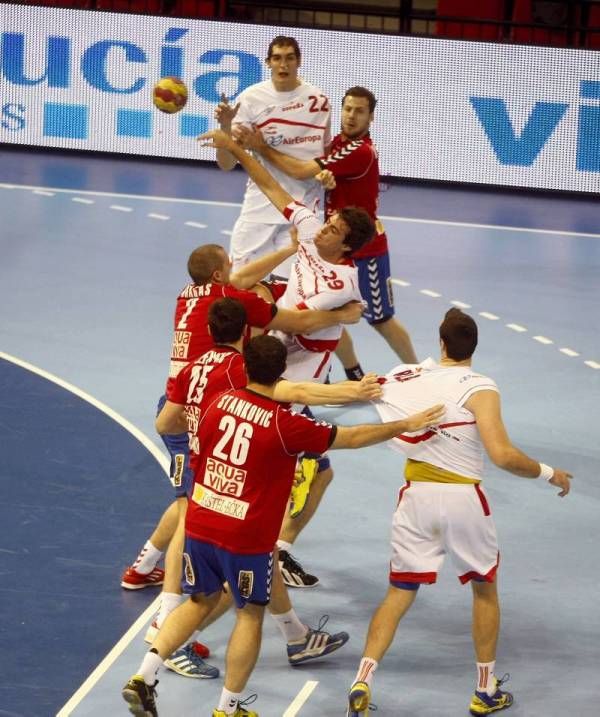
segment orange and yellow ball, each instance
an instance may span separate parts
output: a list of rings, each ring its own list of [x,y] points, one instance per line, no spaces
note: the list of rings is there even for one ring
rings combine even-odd
[[[188,91],[186,86],[182,80],[176,77],[163,77],[155,85],[153,91],[153,102],[157,109],[168,114],[173,114],[184,108],[188,98]]]

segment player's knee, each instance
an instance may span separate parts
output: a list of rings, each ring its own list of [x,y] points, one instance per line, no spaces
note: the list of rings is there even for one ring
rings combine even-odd
[[[325,487],[329,485],[332,480],[334,475],[333,471],[330,466],[323,470],[319,470],[315,478],[316,481],[319,481],[320,484]]]

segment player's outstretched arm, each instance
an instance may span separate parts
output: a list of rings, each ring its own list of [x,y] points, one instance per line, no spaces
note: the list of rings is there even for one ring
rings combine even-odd
[[[388,440],[402,433],[413,432],[439,423],[445,412],[444,404],[438,404],[428,409],[401,420],[378,424],[366,424],[349,427],[338,426],[336,436],[331,448],[358,448],[368,446]]]
[[[293,334],[307,334],[341,324],[349,324],[358,323],[362,315],[363,307],[362,302],[352,301],[340,307],[332,310],[300,309],[289,310],[280,308],[266,328],[270,330],[277,330]]]
[[[365,402],[378,399],[383,393],[376,374],[370,372],[360,381],[343,381],[331,384],[320,384],[312,382],[305,382],[299,383],[282,380],[277,383],[274,392],[274,399],[278,401],[311,405],[321,405],[329,403],[337,403],[344,404],[358,401]]]
[[[282,212],[288,204],[294,201],[292,196],[287,193],[260,163],[240,146],[225,132],[221,130],[213,130],[199,136],[198,140],[202,142],[203,146],[209,146],[229,151],[245,169],[250,177],[278,210]]]
[[[464,406],[475,415],[479,434],[485,449],[491,461],[499,467],[521,477],[532,478],[544,477],[553,485],[561,489],[559,496],[563,497],[569,493],[571,474],[559,469],[553,469],[533,459],[512,444],[502,420],[500,396],[496,391],[483,390],[477,392],[469,398]]]
[[[293,243],[288,247],[272,252],[249,263],[241,268],[230,276],[229,283],[239,289],[250,289],[263,279],[272,273],[278,265],[295,254],[297,250],[297,243]]]
[[[234,138],[245,148],[254,151],[258,153],[274,166],[289,176],[301,180],[311,178],[318,174],[322,169],[315,159],[303,160],[282,153],[272,147],[265,142],[262,133],[258,129],[253,130],[243,126],[236,126],[233,132]]]
[[[223,92],[220,101],[215,110],[215,118],[219,123],[220,128],[230,136],[232,132],[232,123],[240,107],[240,102],[233,107],[230,105],[228,100]],[[220,168],[225,171],[229,171],[234,168],[237,163],[236,159],[231,153],[224,149],[217,149],[216,156],[217,162]]]
[[[155,428],[160,435],[168,434],[173,435],[187,432],[188,428],[185,412],[185,406],[167,400],[158,415],[155,421]]]

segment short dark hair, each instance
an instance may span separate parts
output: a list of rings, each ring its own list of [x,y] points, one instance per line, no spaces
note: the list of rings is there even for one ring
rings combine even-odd
[[[269,386],[275,383],[283,373],[286,367],[287,351],[282,342],[274,336],[266,335],[260,335],[251,339],[244,349],[243,353],[249,381]]]
[[[197,248],[193,251],[189,257],[187,266],[188,272],[193,281],[199,285],[204,284],[210,281],[215,270],[223,269],[224,256],[226,253],[223,247],[217,244],[208,244]]]
[[[350,249],[349,253],[353,253],[361,248],[375,236],[375,223],[372,218],[364,209],[352,206],[342,208],[337,213],[348,226],[350,230],[349,234],[345,237],[344,242]]]
[[[444,343],[446,350],[446,355],[451,359],[455,361],[462,361],[470,358],[473,354],[476,348],[478,340],[478,330],[477,325],[472,317],[457,308],[451,308],[446,313],[444,319],[439,328],[439,334]]]
[[[289,36],[279,35],[273,39],[269,45],[266,60],[267,62],[271,57],[273,52],[273,48],[276,46],[284,47],[287,46],[292,46],[294,50],[296,56],[299,61],[301,60],[301,52],[297,40],[294,38]]]
[[[366,88],[361,86],[355,86],[348,89],[345,93],[342,100],[342,107],[347,96],[356,97],[360,97],[368,99],[369,110],[370,114],[374,112],[377,102],[377,100],[372,92]]]
[[[246,311],[243,304],[237,299],[226,297],[215,301],[210,305],[208,313],[208,322],[212,338],[216,344],[225,344],[237,342],[242,336],[244,328],[247,322],[247,318]]]

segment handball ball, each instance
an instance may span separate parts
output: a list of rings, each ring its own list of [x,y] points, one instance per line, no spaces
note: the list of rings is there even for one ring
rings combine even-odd
[[[156,108],[163,112],[170,114],[178,112],[185,106],[188,96],[187,88],[181,79],[174,77],[163,77],[155,85],[153,91],[153,101]]]

